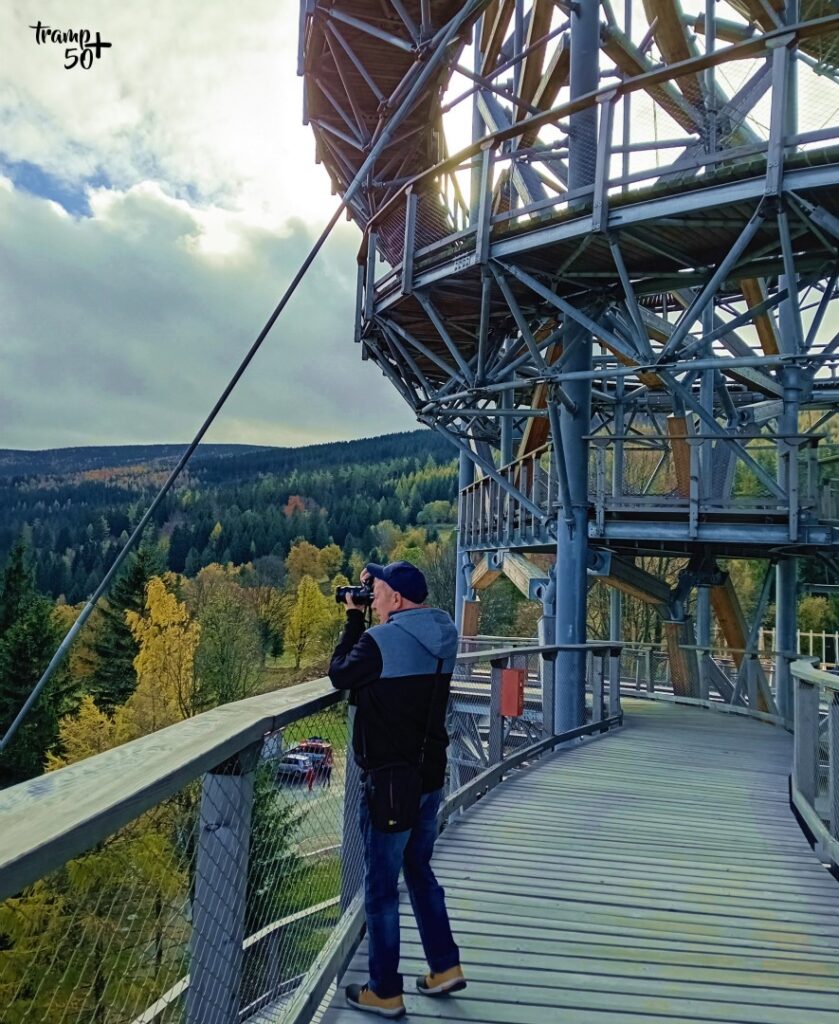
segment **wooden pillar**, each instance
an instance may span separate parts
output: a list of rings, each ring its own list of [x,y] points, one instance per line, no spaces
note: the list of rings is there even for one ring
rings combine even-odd
[[[687,618],[683,620],[667,620],[663,622],[670,663],[670,672],[674,693],[680,696],[698,698],[700,689],[698,667],[695,652],[685,650],[683,645],[694,645],[691,620]]]

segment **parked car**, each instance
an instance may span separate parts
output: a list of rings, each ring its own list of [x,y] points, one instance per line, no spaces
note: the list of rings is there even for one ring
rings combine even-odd
[[[295,749],[282,757],[277,765],[276,773],[279,780],[287,782],[301,782],[305,780],[309,771],[316,768],[313,756]]]
[[[334,761],[334,752],[331,743],[322,737],[314,736],[302,741],[290,750],[287,755],[300,755],[309,758],[315,773],[314,778],[327,786],[331,785],[331,778]]]
[[[310,737],[300,743],[294,748],[295,752],[300,752],[305,753],[311,756],[316,765],[321,765],[325,763],[332,764],[333,760],[333,749],[331,744],[326,740],[320,737]]]

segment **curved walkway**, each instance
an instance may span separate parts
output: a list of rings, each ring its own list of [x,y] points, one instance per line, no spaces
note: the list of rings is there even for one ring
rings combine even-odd
[[[683,706],[626,701],[627,727],[617,733],[556,754],[505,783],[447,829],[438,846],[434,864],[445,887],[469,982],[467,991],[443,1001],[407,995],[408,1013],[414,1020],[486,1022],[492,1024],[660,1024],[677,1021],[758,1024],[839,1024],[839,885],[816,861],[788,806],[787,788],[792,742],[782,730],[747,719]],[[408,976],[422,969],[422,953],[406,899],[403,926],[403,968]],[[323,1024],[357,1024],[362,1015],[344,1007],[341,995],[323,1015]],[[361,946],[344,981],[366,981],[366,947]]]

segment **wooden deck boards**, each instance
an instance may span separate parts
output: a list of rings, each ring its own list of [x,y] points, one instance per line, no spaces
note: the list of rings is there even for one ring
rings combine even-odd
[[[506,1024],[652,1024],[707,1021],[752,1024],[839,1024],[839,886],[815,859],[788,807],[787,789],[792,739],[779,728],[690,707],[627,701],[627,727],[617,734],[562,752],[509,780],[448,828],[437,845],[434,868],[444,886],[469,985],[467,991],[440,1001],[413,994],[412,976],[424,970],[422,952],[406,896],[403,900],[403,959],[409,1016],[419,1021]],[[357,1024],[362,1015],[345,1007],[340,992],[322,1018],[323,1024]],[[363,944],[343,981],[366,981],[366,949]]]

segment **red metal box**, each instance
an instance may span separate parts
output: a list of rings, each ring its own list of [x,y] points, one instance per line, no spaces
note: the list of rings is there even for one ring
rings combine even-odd
[[[524,709],[524,691],[526,675],[526,670],[522,668],[510,668],[501,670],[501,689],[500,714],[505,717],[522,717]]]

